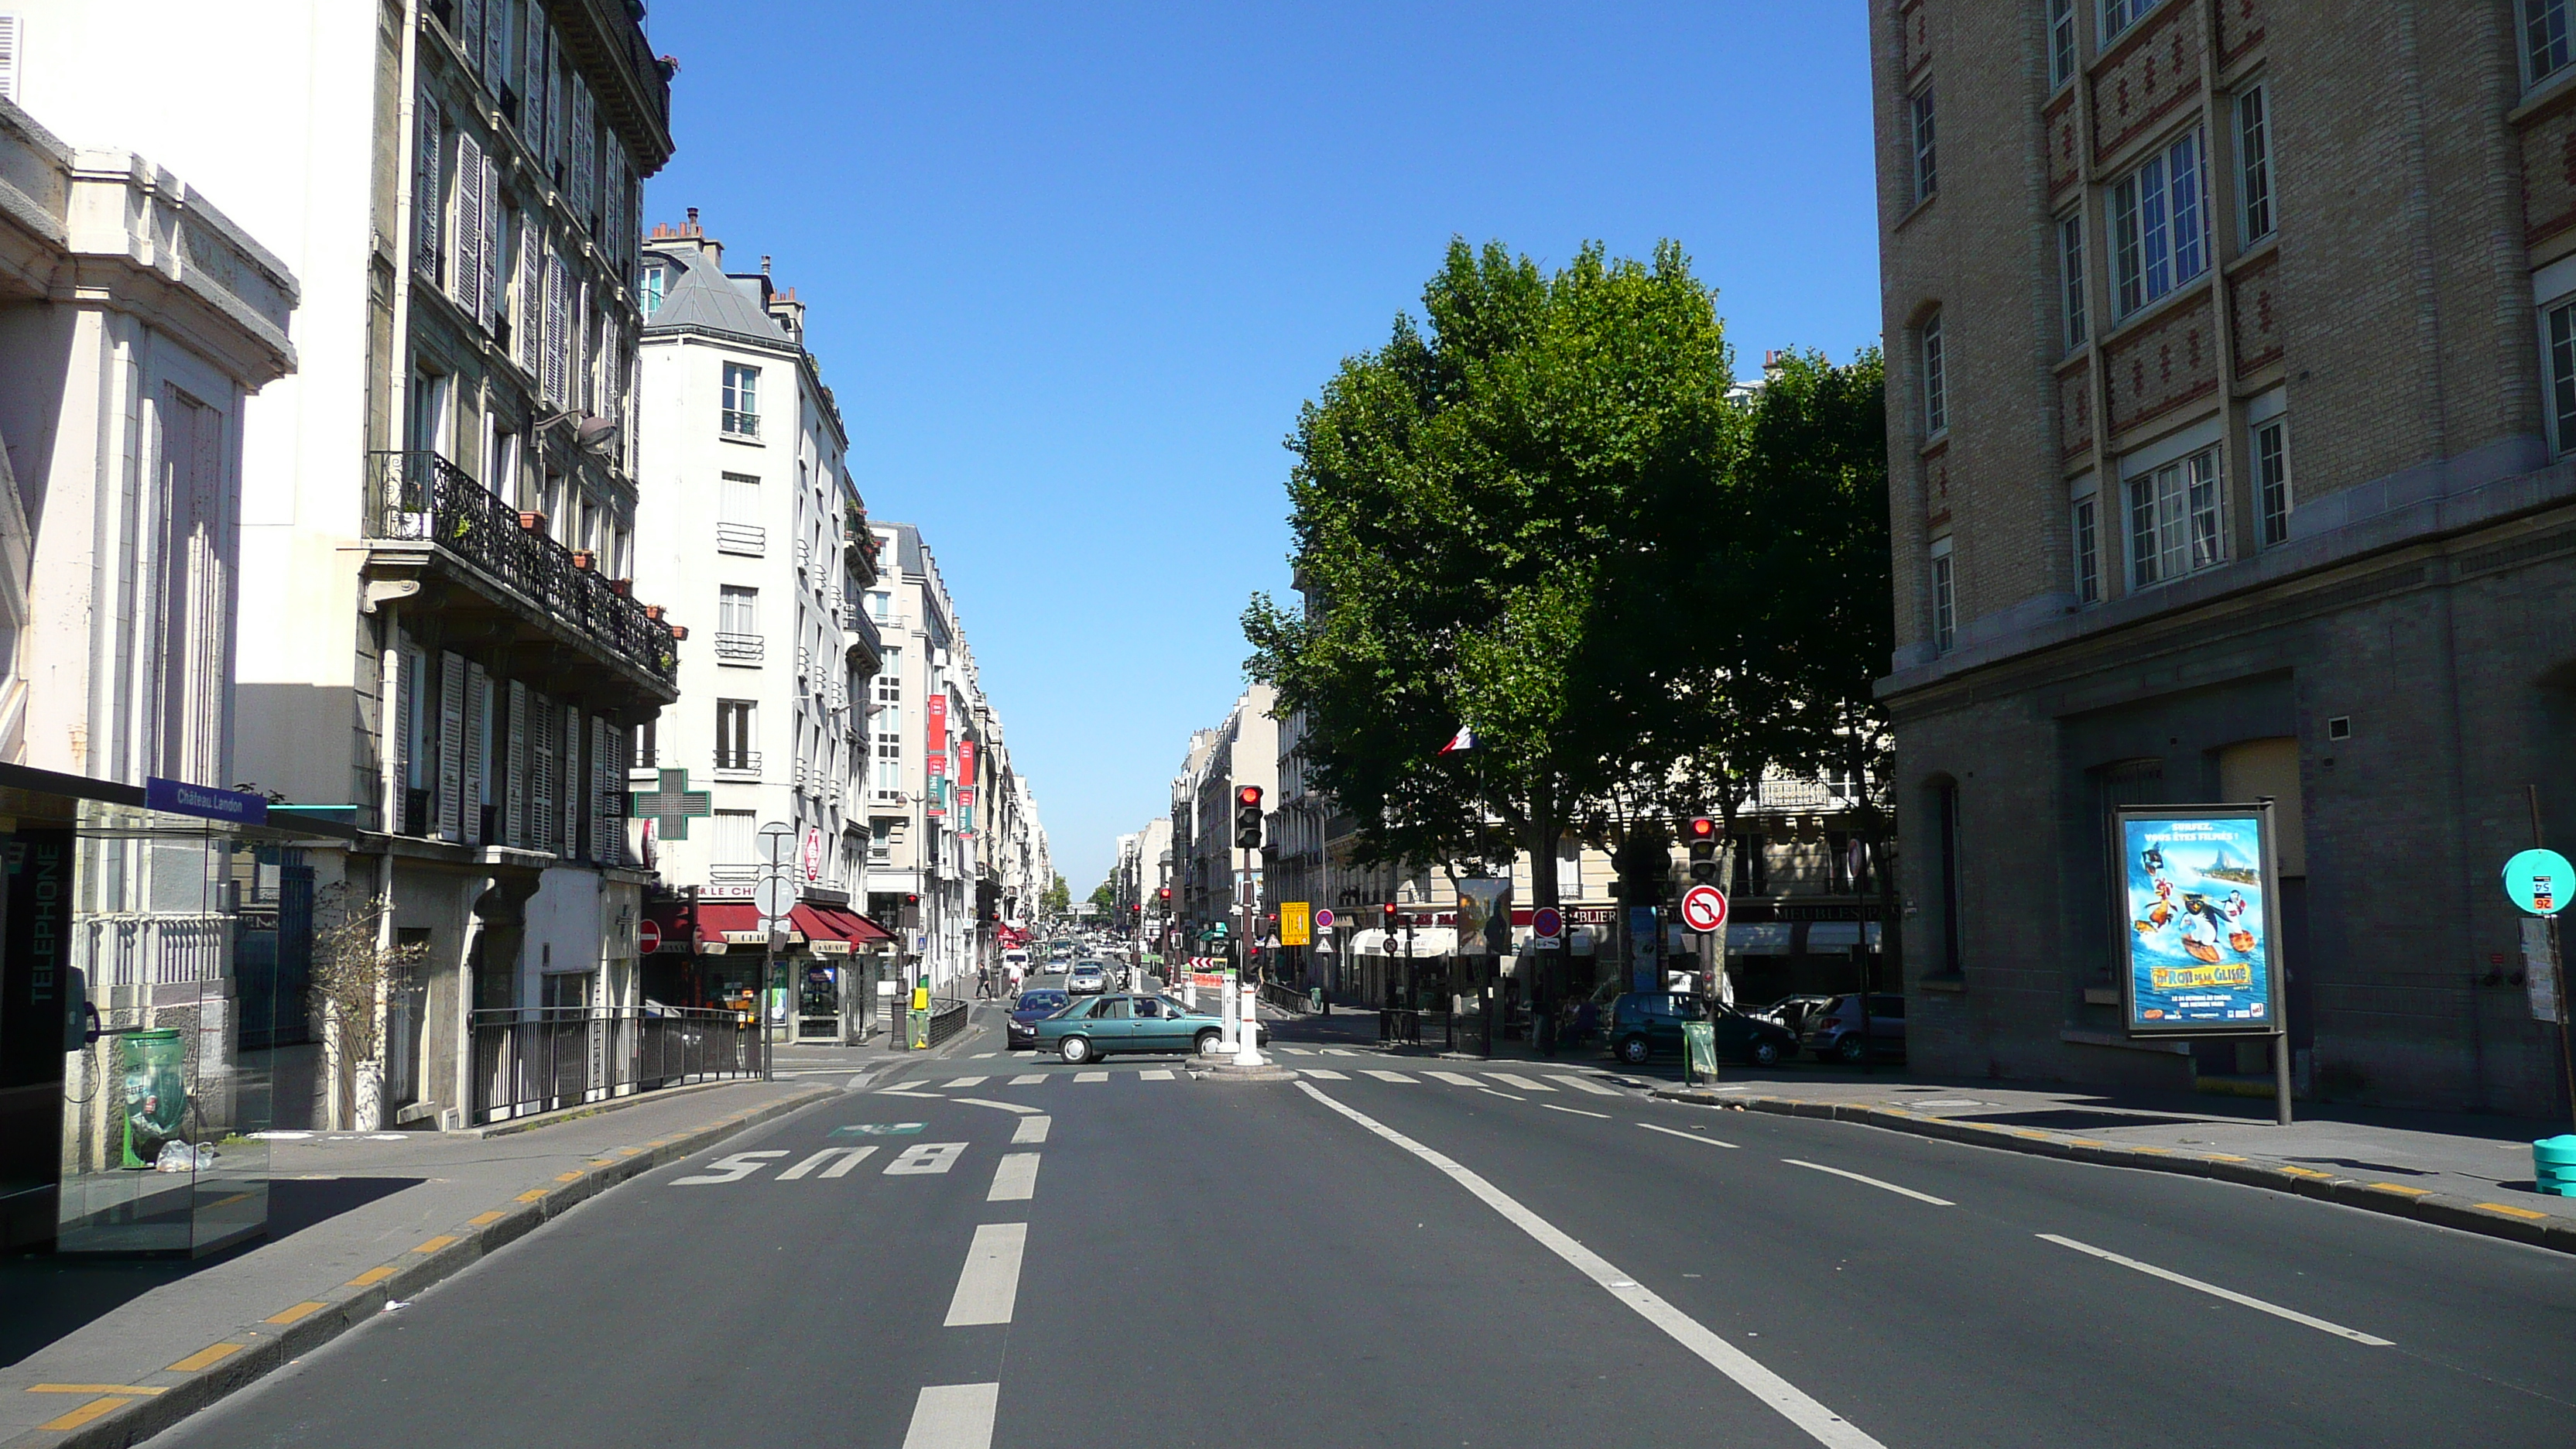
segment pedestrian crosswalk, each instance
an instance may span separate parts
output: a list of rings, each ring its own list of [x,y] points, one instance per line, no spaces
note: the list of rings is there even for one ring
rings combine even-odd
[[[1402,1063],[1410,1070],[1364,1066],[1348,1060],[1340,1068],[1302,1061],[1291,1069],[1300,1077],[1321,1081],[1346,1082],[1358,1077],[1392,1085],[1414,1085],[1428,1082],[1469,1089],[1507,1089],[1513,1093],[1554,1095],[1562,1091],[1599,1096],[1620,1096],[1622,1079],[1596,1074],[1560,1071],[1537,1074],[1486,1069],[1474,1072],[1413,1066],[1403,1057],[1339,1050],[1339,1056]],[[933,1093],[994,1085],[1012,1088],[1036,1088],[1058,1080],[1080,1085],[1099,1085],[1121,1080],[1161,1083],[1181,1082],[1185,1074],[1170,1066],[1119,1065],[1068,1072],[1032,1071],[1009,1076],[970,1075],[946,1079],[912,1078],[882,1084],[876,1091],[899,1094]],[[1312,1048],[1281,1047],[1279,1055],[1312,1058],[1320,1054]]]

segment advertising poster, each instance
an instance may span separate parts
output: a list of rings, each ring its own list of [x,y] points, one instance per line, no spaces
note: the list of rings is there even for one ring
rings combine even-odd
[[[2114,829],[2120,849],[2120,918],[2115,924],[2127,958],[2124,989],[2130,1035],[2272,1034],[2281,1030],[2277,931],[2268,806],[2128,807],[2119,810]]]

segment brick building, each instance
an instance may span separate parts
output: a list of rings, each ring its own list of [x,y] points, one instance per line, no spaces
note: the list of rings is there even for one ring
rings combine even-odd
[[[2292,1057],[2302,1089],[2321,1096],[2540,1114],[2558,1099],[2557,1036],[2527,1006],[2517,925],[2495,873],[2533,834],[2528,785],[2552,841],[2576,840],[2576,646],[2565,627],[2576,605],[2576,42],[2568,0],[1874,0],[1872,34],[1889,393],[1897,651],[1881,691],[1897,722],[1911,1049],[1927,1070],[2180,1085],[2262,1071],[2262,1044],[2129,1042],[2120,1029],[2106,814],[2118,802],[2278,801]]]

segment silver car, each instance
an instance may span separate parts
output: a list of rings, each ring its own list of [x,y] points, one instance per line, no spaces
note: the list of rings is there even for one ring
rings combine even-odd
[[[1107,990],[1108,984],[1105,969],[1098,962],[1086,962],[1075,965],[1068,976],[1066,989],[1073,994],[1098,994]]]

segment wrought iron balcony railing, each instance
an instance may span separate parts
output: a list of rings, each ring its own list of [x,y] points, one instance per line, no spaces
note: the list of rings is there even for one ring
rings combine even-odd
[[[430,451],[371,453],[376,505],[371,537],[430,544],[525,600],[550,620],[585,638],[597,649],[676,689],[677,647],[673,628],[619,589],[567,547],[541,533],[519,511],[448,460]]]

